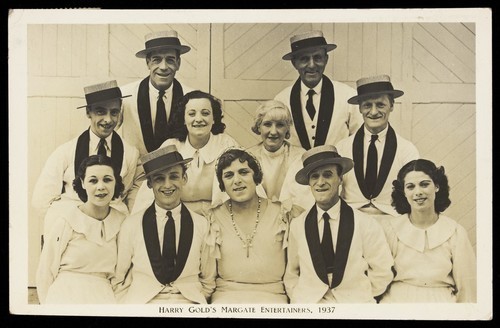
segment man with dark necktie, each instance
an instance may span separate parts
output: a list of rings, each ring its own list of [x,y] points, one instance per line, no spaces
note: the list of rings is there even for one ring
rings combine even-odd
[[[355,164],[354,169],[344,177],[341,196],[351,206],[371,215],[378,219],[388,218],[398,215],[391,203],[392,182],[396,179],[398,171],[409,161],[419,158],[419,152],[413,143],[397,134],[389,122],[389,117],[394,108],[395,99],[403,95],[403,91],[394,89],[389,76],[384,75],[362,78],[357,81],[357,87],[358,95],[348,99],[349,103],[359,105],[359,110],[363,117],[364,123],[355,134],[339,142],[336,146],[339,152],[353,159]]]
[[[170,125],[174,104],[186,93],[193,90],[180,82],[174,77],[181,66],[181,55],[190,51],[191,47],[181,44],[176,31],[164,31],[152,32],[145,36],[145,49],[136,53],[136,57],[145,58],[150,75],[144,79],[136,81],[121,87],[123,93],[133,95],[123,103],[123,111],[118,132],[131,144],[137,148],[141,156],[158,148],[164,141],[172,136],[172,129]]]
[[[291,303],[375,303],[377,297],[383,294],[393,278],[392,267],[393,259],[381,225],[374,219],[351,207],[339,197],[339,188],[345,175],[353,168],[353,160],[340,156],[334,146],[324,145],[307,150],[302,156],[303,168],[296,173],[296,183],[309,186],[315,200],[315,204],[299,216],[293,219],[290,225],[287,256],[288,261],[284,279],[285,288]]]
[[[319,145],[328,144],[332,145],[355,132],[362,123],[362,119],[356,107],[347,103],[347,99],[356,94],[355,90],[346,84],[330,80],[324,73],[329,58],[327,53],[335,49],[336,45],[327,43],[321,31],[311,31],[290,37],[291,51],[282,57],[283,60],[290,60],[293,66],[297,70],[299,77],[294,83],[281,91],[275,98],[287,105],[291,112],[294,123],[290,131],[291,135],[289,140],[293,145],[300,146],[306,150]]]
[[[42,220],[44,233],[48,232],[55,217],[62,212],[63,207],[81,203],[80,199],[74,190],[72,184],[80,163],[88,156],[98,154],[105,155],[111,158],[123,181],[125,188],[121,196],[111,202],[111,206],[127,215],[134,204],[135,196],[140,186],[137,181],[139,153],[136,148],[132,146],[122,139],[115,129],[120,116],[122,99],[130,96],[128,95],[123,96],[115,80],[84,87],[85,97],[87,104],[77,108],[86,108],[86,115],[90,121],[90,126],[78,136],[59,146],[48,158],[34,188],[32,202],[33,206]]]
[[[207,251],[205,240],[209,230],[208,222],[204,217],[189,210],[181,201],[181,192],[187,181],[186,166],[193,158],[184,159],[173,144],[151,152],[141,157],[144,173],[141,177],[153,191],[155,200],[150,206],[131,215],[122,224],[118,241],[118,257],[115,277],[111,280],[118,302],[139,304],[154,303],[186,303],[206,304],[215,287],[214,275],[212,266],[201,262],[202,254]]]

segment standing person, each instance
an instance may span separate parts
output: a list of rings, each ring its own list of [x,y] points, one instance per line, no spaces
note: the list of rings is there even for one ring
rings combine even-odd
[[[362,123],[362,119],[356,107],[348,104],[347,100],[355,94],[355,90],[346,84],[331,80],[323,74],[329,58],[327,53],[335,49],[336,45],[327,43],[321,31],[312,31],[290,37],[291,51],[283,56],[282,60],[290,60],[293,66],[297,70],[299,77],[293,85],[286,88],[276,95],[275,99],[284,103],[290,110],[293,118],[294,126],[291,130],[290,142],[307,150],[313,147],[326,144],[334,145],[340,140],[354,133]]]
[[[182,188],[187,184],[186,165],[192,158],[184,159],[175,146],[171,145],[156,150],[141,157],[144,173],[143,178],[147,179],[147,185],[154,191],[154,200],[149,207],[129,216],[122,225],[118,243],[118,258],[116,268],[116,275],[112,281],[115,292],[120,303],[191,303],[206,304],[214,288],[213,279],[201,257],[205,250],[205,241],[208,231],[208,222],[204,217],[189,210],[181,201]]]
[[[48,232],[45,236],[45,244],[42,251],[36,277],[36,282],[38,297],[41,304],[89,304],[116,303],[110,279],[114,273],[117,257],[117,234],[126,215],[110,207],[111,200],[119,197],[124,186],[115,164],[111,158],[103,155],[93,155],[84,159],[79,166],[77,173],[73,182],[74,189],[83,203],[66,208],[64,212],[59,212]]]
[[[296,174],[296,179],[299,184],[308,185],[316,201],[313,206],[291,222],[288,243],[288,261],[284,281],[291,303],[374,303],[379,296],[383,294],[393,277],[391,269],[393,261],[382,227],[375,219],[354,209],[338,196],[338,191],[342,181],[342,176],[352,169],[353,161],[338,154],[334,146],[324,145],[309,150],[302,156],[303,168]]]
[[[380,219],[398,216],[391,204],[392,183],[401,167],[410,161],[419,158],[419,152],[413,143],[397,134],[389,122],[389,117],[394,108],[394,99],[405,94],[400,90],[395,90],[388,75],[380,75],[371,77],[362,78],[357,81],[357,89],[358,95],[348,99],[349,103],[359,105],[359,111],[363,117],[364,123],[355,134],[339,142],[336,146],[339,152],[353,159],[355,164],[353,171],[345,175],[343,180],[341,197],[353,207]]]
[[[101,154],[111,157],[113,162],[121,176],[125,187],[123,193],[117,197],[111,202],[111,206],[125,214],[132,208],[139,185],[136,179],[139,172],[137,168],[139,157],[138,151],[124,140],[114,131],[120,116],[122,98],[130,96],[123,96],[115,80],[84,87],[85,96],[87,104],[78,108],[86,107],[86,114],[90,121],[90,127],[79,136],[61,145],[49,156],[35,185],[32,198],[32,204],[43,222],[43,231],[47,233],[54,218],[58,216],[58,212],[63,211],[66,204],[71,208],[76,204],[82,204],[79,196],[71,187],[81,161],[90,155]]]
[[[448,180],[443,167],[438,167],[431,161],[419,158],[408,163],[401,168],[394,183],[394,190],[392,194],[393,203],[400,216],[384,222],[384,226],[389,244],[395,261],[395,277],[381,301],[385,303],[421,303],[458,302],[462,303],[476,302],[476,258],[465,229],[454,220],[442,214],[450,205]]]
[[[274,100],[268,100],[260,105],[255,111],[254,125],[250,128],[255,134],[260,135],[262,141],[247,150],[257,158],[262,168],[263,174],[262,185],[267,197],[272,200],[279,200],[283,185],[286,189],[285,177],[291,168],[293,177],[301,165],[301,156],[305,151],[303,148],[292,145],[286,140],[290,138],[290,133],[293,123],[289,109],[282,102]]]
[[[216,168],[216,173],[220,188],[228,194],[229,199],[223,203],[215,207],[207,216],[211,224],[208,244],[210,251],[210,262],[217,268],[213,271],[215,275],[216,288],[212,296],[212,303],[224,304],[239,303],[289,303],[282,279],[285,270],[286,260],[286,237],[288,229],[288,223],[293,215],[291,209],[284,206],[278,202],[273,202],[258,195],[256,189],[262,180],[262,171],[258,162],[252,155],[244,150],[233,148],[225,151],[218,160]]]
[[[171,119],[171,107],[187,92],[192,90],[178,81],[175,76],[181,65],[181,55],[187,53],[192,48],[181,44],[176,31],[171,30],[148,33],[145,37],[145,49],[136,53],[136,57],[145,58],[150,75],[142,80],[136,81],[121,87],[123,93],[133,95],[123,103],[123,111],[119,131],[123,138],[138,149],[141,156],[156,149],[168,138],[172,136]]]
[[[165,141],[161,146],[175,145],[180,154],[185,158],[194,158],[187,169],[188,181],[182,189],[181,200],[188,208],[200,215],[214,203],[219,203],[223,198],[223,193],[219,190],[215,173],[215,162],[219,155],[227,148],[237,146],[237,142],[230,136],[224,132],[226,126],[222,121],[223,115],[221,102],[215,96],[199,90],[195,90],[184,95],[177,104],[172,119],[173,137]],[[132,212],[139,210],[146,206],[149,206],[154,197],[152,192],[144,182],[137,195],[136,205]]]

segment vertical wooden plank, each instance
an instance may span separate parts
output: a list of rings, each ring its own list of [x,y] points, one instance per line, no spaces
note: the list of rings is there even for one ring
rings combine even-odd
[[[42,76],[55,76],[57,71],[57,25],[43,25],[42,50],[42,59],[43,63],[42,70]]]
[[[109,49],[108,45],[109,41],[108,25],[87,25],[87,35],[86,44],[87,64],[86,68],[87,76],[107,76],[109,73]]]
[[[396,80],[402,80],[402,59],[403,37],[403,30],[402,23],[392,23],[391,26],[391,66],[390,70],[391,74],[391,79]]]
[[[86,48],[85,50],[86,42],[86,28],[82,25],[72,25],[71,30],[71,67],[71,76],[76,77],[80,77],[85,75],[86,69]]]
[[[376,71],[376,75],[383,74],[391,75],[391,67],[392,57],[391,59],[392,51],[392,42],[391,23],[378,23],[377,26],[377,40]]]
[[[349,81],[348,52],[348,33],[349,25],[345,23],[334,23],[334,32],[333,43],[337,45],[337,48],[331,52],[330,59],[333,63],[333,72],[336,79],[340,81]]]
[[[403,24],[403,36],[402,59],[402,76],[400,90],[404,91],[405,95],[400,100],[402,105],[401,116],[401,128],[399,132],[403,137],[413,141],[412,137],[412,117],[414,109],[412,96],[413,80],[413,59],[412,55],[413,49],[412,50],[413,40],[413,23]]]
[[[377,63],[377,23],[363,23],[362,33],[362,77],[376,75]]]
[[[43,55],[42,57],[43,41],[43,29],[41,25],[37,25],[29,24],[27,27],[27,44],[28,76],[38,76],[42,75]]]
[[[205,63],[210,63],[211,26],[213,24],[199,24],[196,26],[197,32],[197,45],[198,49],[196,61],[196,85],[193,85],[193,87],[208,91],[210,88],[210,65]]]
[[[72,57],[71,52],[72,46],[71,48],[72,40],[71,25],[63,24],[65,25],[58,25],[57,28],[57,76],[71,76]]]
[[[363,44],[362,40],[363,34],[363,25],[359,23],[350,23],[348,30],[348,81],[355,81],[362,77],[362,54]]]

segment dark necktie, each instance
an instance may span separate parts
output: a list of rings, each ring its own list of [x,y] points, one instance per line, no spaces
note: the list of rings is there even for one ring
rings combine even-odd
[[[316,111],[313,101],[313,96],[315,93],[316,92],[312,89],[310,89],[307,94],[308,96],[308,98],[306,104],[306,109],[312,121],[313,117],[314,118]]]
[[[321,243],[321,248],[323,257],[326,267],[327,273],[333,273],[334,261],[334,251],[331,230],[329,220],[330,218],[326,211],[323,215],[323,219],[324,225],[323,235]]]
[[[97,154],[106,156],[107,155],[106,148],[106,142],[105,138],[101,138],[98,145],[98,150]]]
[[[165,94],[165,90],[159,90],[159,96],[157,102],[157,107],[154,130],[155,139],[157,143],[157,148],[165,141],[165,137],[167,128],[167,119],[165,105],[163,98]]]
[[[377,180],[377,166],[378,160],[377,151],[375,143],[379,136],[375,134],[371,136],[371,140],[370,144],[368,148],[367,160],[367,164],[365,178],[365,185],[371,197]]]
[[[171,211],[167,211],[167,221],[165,225],[164,230],[163,249],[162,254],[166,264],[166,269],[167,277],[171,276],[174,269],[176,253],[176,246],[175,227],[175,223]]]

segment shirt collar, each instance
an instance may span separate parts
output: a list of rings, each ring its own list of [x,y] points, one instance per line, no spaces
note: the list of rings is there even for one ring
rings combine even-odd
[[[99,145],[100,139],[92,130],[93,129],[89,129],[90,131],[89,136],[90,134],[90,149],[94,149],[96,152]],[[105,138],[106,142],[106,146],[111,152],[111,141],[113,133],[112,133],[107,137]]]
[[[149,79],[149,91],[150,97],[153,96],[157,98],[158,96],[159,90],[151,83],[151,79]],[[170,96],[172,92],[172,88],[173,82],[169,88],[165,90],[165,94],[164,97],[166,96],[167,98],[170,97]]]
[[[336,204],[326,211],[331,219],[335,220],[339,219],[340,215],[340,199]],[[316,205],[318,218],[317,216],[318,224],[322,218],[323,214],[326,212],[317,206],[319,205]]]
[[[167,211],[171,211],[172,212],[172,216],[174,220],[174,222],[178,222],[179,218],[180,220],[181,210],[181,203],[179,203],[179,205],[172,209],[168,210],[164,209],[157,205],[156,201],[155,204],[155,210],[157,219],[160,218],[163,220],[166,220],[166,215]]]
[[[301,80],[301,92],[304,97],[308,97],[307,96],[308,91],[312,88],[307,87]],[[323,80],[321,79],[319,83],[313,88],[312,89],[317,93],[315,94],[319,95],[321,94],[322,84]]]
[[[206,164],[211,163],[216,160],[220,151],[220,141],[221,140],[217,141],[219,135],[213,135],[210,131],[210,137],[206,145],[199,149],[194,148],[190,143],[187,136],[185,143],[185,148],[182,154],[184,158],[192,158],[197,150],[198,154],[201,161]]]
[[[388,124],[385,129],[378,133],[378,137],[377,141],[384,142],[386,137],[389,125],[390,124]],[[364,127],[365,138],[365,142],[370,142],[372,133],[366,128],[366,124]]]

